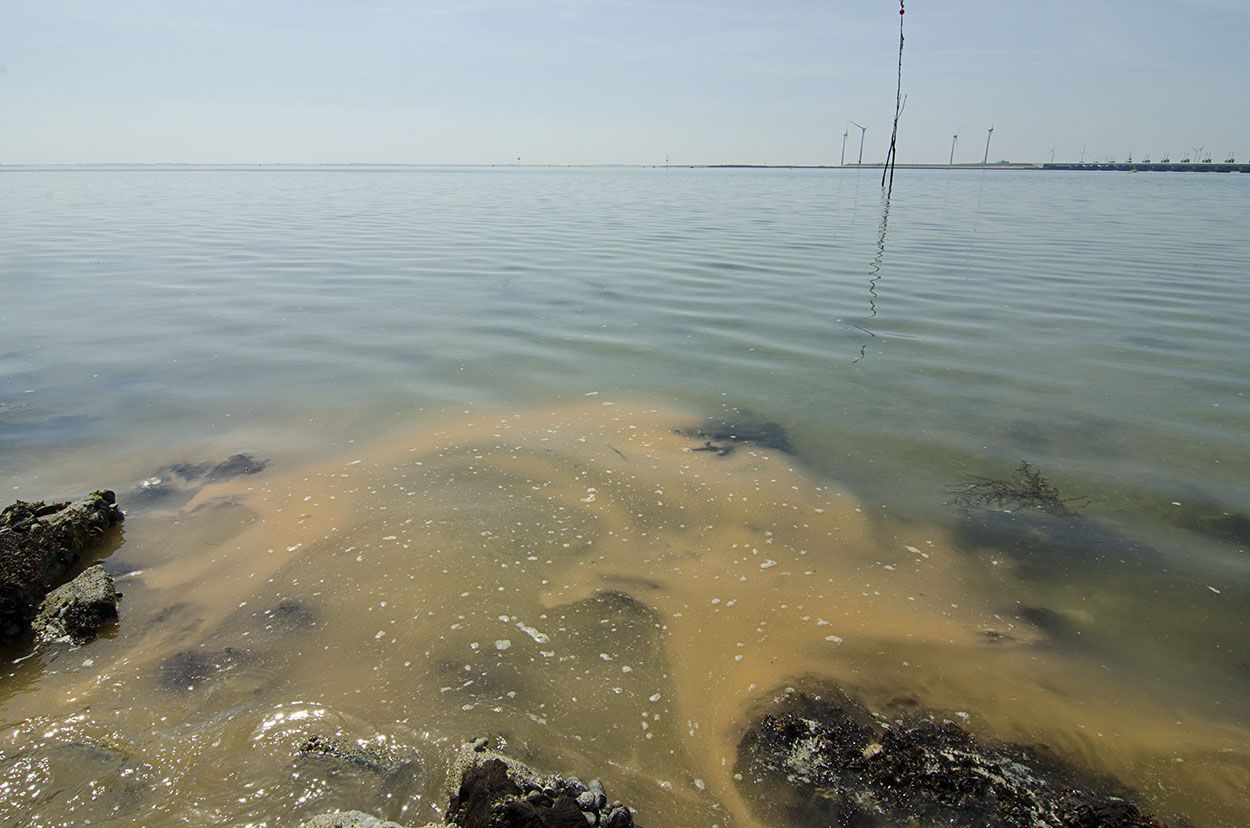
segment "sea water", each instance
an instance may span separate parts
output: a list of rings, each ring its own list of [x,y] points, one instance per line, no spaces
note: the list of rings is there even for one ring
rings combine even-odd
[[[113,487],[129,516],[108,560],[125,595],[117,630],[84,647],[12,652],[0,683],[0,810],[18,823],[262,823],[286,826],[332,807],[356,807],[415,823],[437,817],[450,747],[479,734],[503,739],[539,767],[601,777],[650,826],[756,825],[732,766],[749,712],[794,679],[818,675],[880,702],[903,696],[958,717],[980,736],[1049,745],[1072,763],[1119,778],[1166,818],[1233,826],[1250,819],[1250,628],[1250,238],[1250,182],[1236,175],[906,171],[887,200],[870,170],[267,168],[4,169],[0,181],[0,483],[13,499],[57,498]],[[310,733],[364,740],[394,752],[400,775],[342,774],[297,753]],[[1010,482],[1026,462],[1065,503],[1061,519],[1018,501],[975,501],[988,480]],[[202,484],[169,473],[173,463],[214,463],[241,451],[269,460],[264,472]],[[760,427],[783,440],[709,442],[715,433]]]

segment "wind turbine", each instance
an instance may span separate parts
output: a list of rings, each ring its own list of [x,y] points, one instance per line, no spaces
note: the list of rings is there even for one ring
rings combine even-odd
[[[953,166],[953,160],[956,146],[958,138],[958,129],[952,137],[952,142],[949,161],[947,166]]]
[[[844,129],[842,145],[841,157],[840,166],[845,166],[845,151],[849,129]]]
[[[850,124],[855,126],[861,130],[861,140],[860,144],[858,165],[862,165],[862,157],[864,142],[864,138],[866,131],[866,127],[860,125],[854,121],[850,121]]]
[[[983,166],[988,164],[988,154],[990,145],[990,141],[992,138],[992,134],[994,130],[994,126],[991,126],[988,131],[987,136],[987,141],[985,150],[985,154],[983,160]]]

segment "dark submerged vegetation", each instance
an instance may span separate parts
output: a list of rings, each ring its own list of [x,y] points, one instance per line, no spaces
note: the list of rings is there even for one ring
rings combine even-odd
[[[1046,479],[1040,470],[1026,461],[1022,462],[1008,477],[996,478],[969,475],[963,485],[952,490],[953,497],[952,502],[961,512],[967,513],[979,509],[994,509],[1010,512],[1033,510],[1060,517],[1071,517],[1077,515],[1076,507],[1087,505],[1090,499],[1083,497],[1062,497],[1058,489]]]

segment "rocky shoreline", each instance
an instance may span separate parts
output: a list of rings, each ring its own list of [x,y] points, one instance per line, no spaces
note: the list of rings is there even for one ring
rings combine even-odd
[[[485,738],[479,738],[461,747],[448,780],[448,803],[444,824],[464,828],[586,828],[593,825],[602,828],[634,828],[634,812],[620,801],[609,801],[604,784],[596,778],[584,783],[575,776],[542,775],[516,759],[489,748]],[[303,823],[301,828],[403,828],[400,824],[357,811],[339,811],[319,815]],[[345,761],[356,761],[360,749],[354,745],[311,737],[300,750],[307,750],[311,744],[316,751],[336,753]],[[429,823],[423,828],[436,828],[440,823]]]
[[[772,826],[995,825],[1040,828],[1160,828],[1163,824],[1142,809],[1133,793],[1115,781],[1095,777],[1042,748],[995,742],[972,735],[961,723],[904,699],[875,711],[846,688],[804,679],[765,697],[745,727],[738,745],[734,777],[740,793],[762,823]],[[97,564],[64,581],[124,518],[113,491],[98,491],[76,501],[53,503],[18,501],[0,512],[0,632],[6,640],[67,641],[78,646],[89,641],[100,627],[115,619],[118,596],[110,575]],[[444,824],[467,828],[634,828],[636,811],[610,798],[601,780],[538,772],[477,738],[460,748],[448,779]],[[308,735],[297,750],[298,755],[360,768],[385,776],[403,799],[416,769],[378,748],[338,736]],[[164,663],[165,682],[171,687],[192,687],[212,671],[214,659],[228,661],[234,657],[228,649],[222,654],[187,652]],[[359,811],[338,811],[304,821],[304,828],[398,828],[399,824]],[[186,480],[257,472],[264,464],[241,454],[218,467],[184,467],[179,475]],[[743,441],[743,435],[699,434],[706,441]]]
[[[740,741],[735,777],[754,808],[776,826],[851,825],[990,825],[1017,828],[1161,828],[1161,824],[1132,801],[1133,793],[1114,781],[1080,771],[1045,749],[979,739],[950,717],[918,708],[911,700],[901,700],[877,712],[843,689],[814,680],[780,692],[757,714]]]
[[[844,689],[814,680],[780,690],[763,704],[741,737],[733,779],[760,822],[774,828],[824,826],[1006,826],[1010,828],[1163,828],[1164,824],[1137,805],[1134,793],[1117,782],[1078,769],[1042,747],[1002,743],[976,737],[958,723],[903,699],[878,712]],[[445,823],[427,823],[423,828],[445,825],[461,828],[634,828],[635,810],[609,798],[602,782],[558,774],[542,775],[520,761],[490,748],[481,737],[461,747],[448,778]],[[300,750],[333,756],[345,763],[383,763],[373,749],[344,740],[311,736]],[[402,828],[401,824],[359,811],[337,811],[305,820],[301,828]]]
[[[105,533],[125,520],[113,491],[101,490],[75,501],[55,503],[17,501],[0,512],[0,638],[11,640],[30,633],[32,622],[39,620],[41,640],[66,635],[81,642],[93,636],[98,626],[116,615],[116,592],[106,572],[88,570],[75,587],[50,595],[87,553],[101,541]]]

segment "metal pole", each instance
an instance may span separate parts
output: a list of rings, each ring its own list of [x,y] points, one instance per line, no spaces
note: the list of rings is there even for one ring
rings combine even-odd
[[[956,143],[958,138],[958,134],[954,134],[952,140],[950,155],[950,159],[947,166],[953,166],[953,159],[955,151]]]
[[[845,151],[847,140],[849,134],[849,130],[844,130],[841,154],[840,166],[845,166]]]
[[[988,153],[994,127],[990,127],[988,131],[987,136],[987,141],[985,150],[985,154],[983,160],[983,166],[988,164]]]

